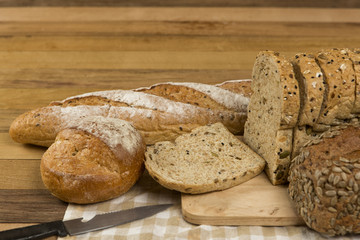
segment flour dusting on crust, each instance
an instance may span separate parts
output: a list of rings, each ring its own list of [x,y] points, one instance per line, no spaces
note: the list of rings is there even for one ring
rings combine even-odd
[[[229,109],[233,109],[237,111],[247,111],[247,106],[249,102],[249,98],[245,97],[244,95],[235,93],[225,89],[220,88],[214,85],[205,84],[192,82],[164,82],[166,83],[161,83],[153,85],[149,87],[136,89],[138,90],[145,89],[149,89],[155,86],[166,84],[180,86],[188,87],[207,95],[212,99],[218,102]],[[236,80],[239,81],[244,81],[242,80]]]
[[[87,93],[80,95],[74,96],[66,99],[61,102],[64,102],[72,99],[81,98],[95,96],[103,97],[107,99],[119,102],[123,102],[127,104],[132,107],[137,107],[144,108],[166,112],[176,114],[196,114],[199,108],[195,106],[188,104],[177,102],[172,101],[165,98],[145,93],[128,90],[110,90],[106,91],[102,91]]]
[[[72,127],[89,133],[99,138],[112,149],[115,154],[116,152],[116,148],[120,145],[131,155],[135,154],[135,151],[138,147],[141,142],[141,136],[139,132],[133,127],[131,123],[120,119],[111,118],[107,118],[100,116],[90,116],[81,119]]]

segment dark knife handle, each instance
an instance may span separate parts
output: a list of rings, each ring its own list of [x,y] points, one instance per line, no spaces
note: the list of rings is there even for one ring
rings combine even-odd
[[[53,221],[55,222],[51,222],[20,228],[12,229],[0,232],[0,239],[3,240],[17,240],[24,239],[22,240],[38,239],[42,239],[48,237],[58,235],[56,236],[64,237],[68,235],[68,233],[66,230],[62,221]]]

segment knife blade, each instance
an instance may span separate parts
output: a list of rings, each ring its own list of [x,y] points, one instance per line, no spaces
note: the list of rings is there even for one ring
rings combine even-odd
[[[138,207],[130,209],[98,214],[88,221],[84,221],[83,218],[79,218],[65,221],[59,220],[21,228],[12,229],[0,232],[0,240],[41,239],[52,236],[64,237],[68,235],[78,235],[89,232],[105,229],[148,217],[160,212],[172,206],[174,204],[162,204],[160,205],[154,205]]]

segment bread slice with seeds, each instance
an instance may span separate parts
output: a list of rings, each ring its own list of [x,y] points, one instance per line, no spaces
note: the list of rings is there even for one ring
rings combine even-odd
[[[323,73],[326,87],[325,91],[325,95],[321,111],[318,119],[315,128],[320,130],[321,126],[326,125],[336,125],[340,124],[339,119],[349,119],[353,117],[351,113],[355,102],[355,74],[352,63],[345,51],[337,49],[330,49],[332,50],[322,51],[316,55],[316,59]]]
[[[350,50],[348,49],[346,50],[348,55],[351,60],[352,61],[355,73],[355,103],[351,113],[360,114],[360,48],[358,49]]]
[[[292,158],[296,156],[305,142],[309,140],[313,133],[312,127],[316,122],[319,116],[323,101],[325,90],[324,81],[322,72],[313,55],[308,53],[299,53],[292,59],[295,75],[298,80],[300,89],[300,108],[297,126],[294,128],[293,141]]]
[[[248,109],[248,117],[245,124],[244,135],[244,141],[267,162],[265,170],[272,184],[281,184],[287,182],[287,173],[290,162],[293,134],[293,129],[297,122],[300,104],[299,90],[298,83],[295,77],[292,64],[279,54],[271,51],[263,51],[258,54],[253,70],[252,89],[252,93]]]
[[[319,116],[324,96],[324,81],[322,72],[319,66],[316,62],[314,55],[303,53],[299,53],[301,54],[296,54],[292,61],[294,68],[295,75],[299,82],[300,92],[300,110],[299,114],[298,125],[302,126],[307,125],[311,126],[315,123]]]
[[[225,189],[235,186],[252,178],[261,173],[265,165],[265,161],[245,144],[226,129],[222,123],[215,123],[215,124],[194,129],[191,133],[182,135],[173,142],[167,141],[163,142],[159,142],[154,145],[147,148],[145,166],[151,176],[164,187],[185,193],[196,194]]]

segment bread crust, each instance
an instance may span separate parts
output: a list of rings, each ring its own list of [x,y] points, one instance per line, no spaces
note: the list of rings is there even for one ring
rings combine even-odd
[[[84,129],[80,122],[78,126],[60,131],[54,142],[43,155],[40,168],[42,179],[45,185],[54,196],[66,202],[85,204],[103,201],[114,198],[126,192],[134,185],[141,175],[144,169],[143,162],[145,149],[145,145],[139,133],[134,132],[135,129],[129,130],[125,128],[122,136],[115,132],[109,133],[114,137],[110,138],[116,143],[112,148],[103,137],[106,132],[112,128],[98,129],[99,137],[90,132],[98,130],[95,126],[88,130]],[[96,118],[95,124],[99,126],[108,124],[108,122],[102,122],[101,118]],[[121,143],[116,141],[120,138],[129,138]]]

